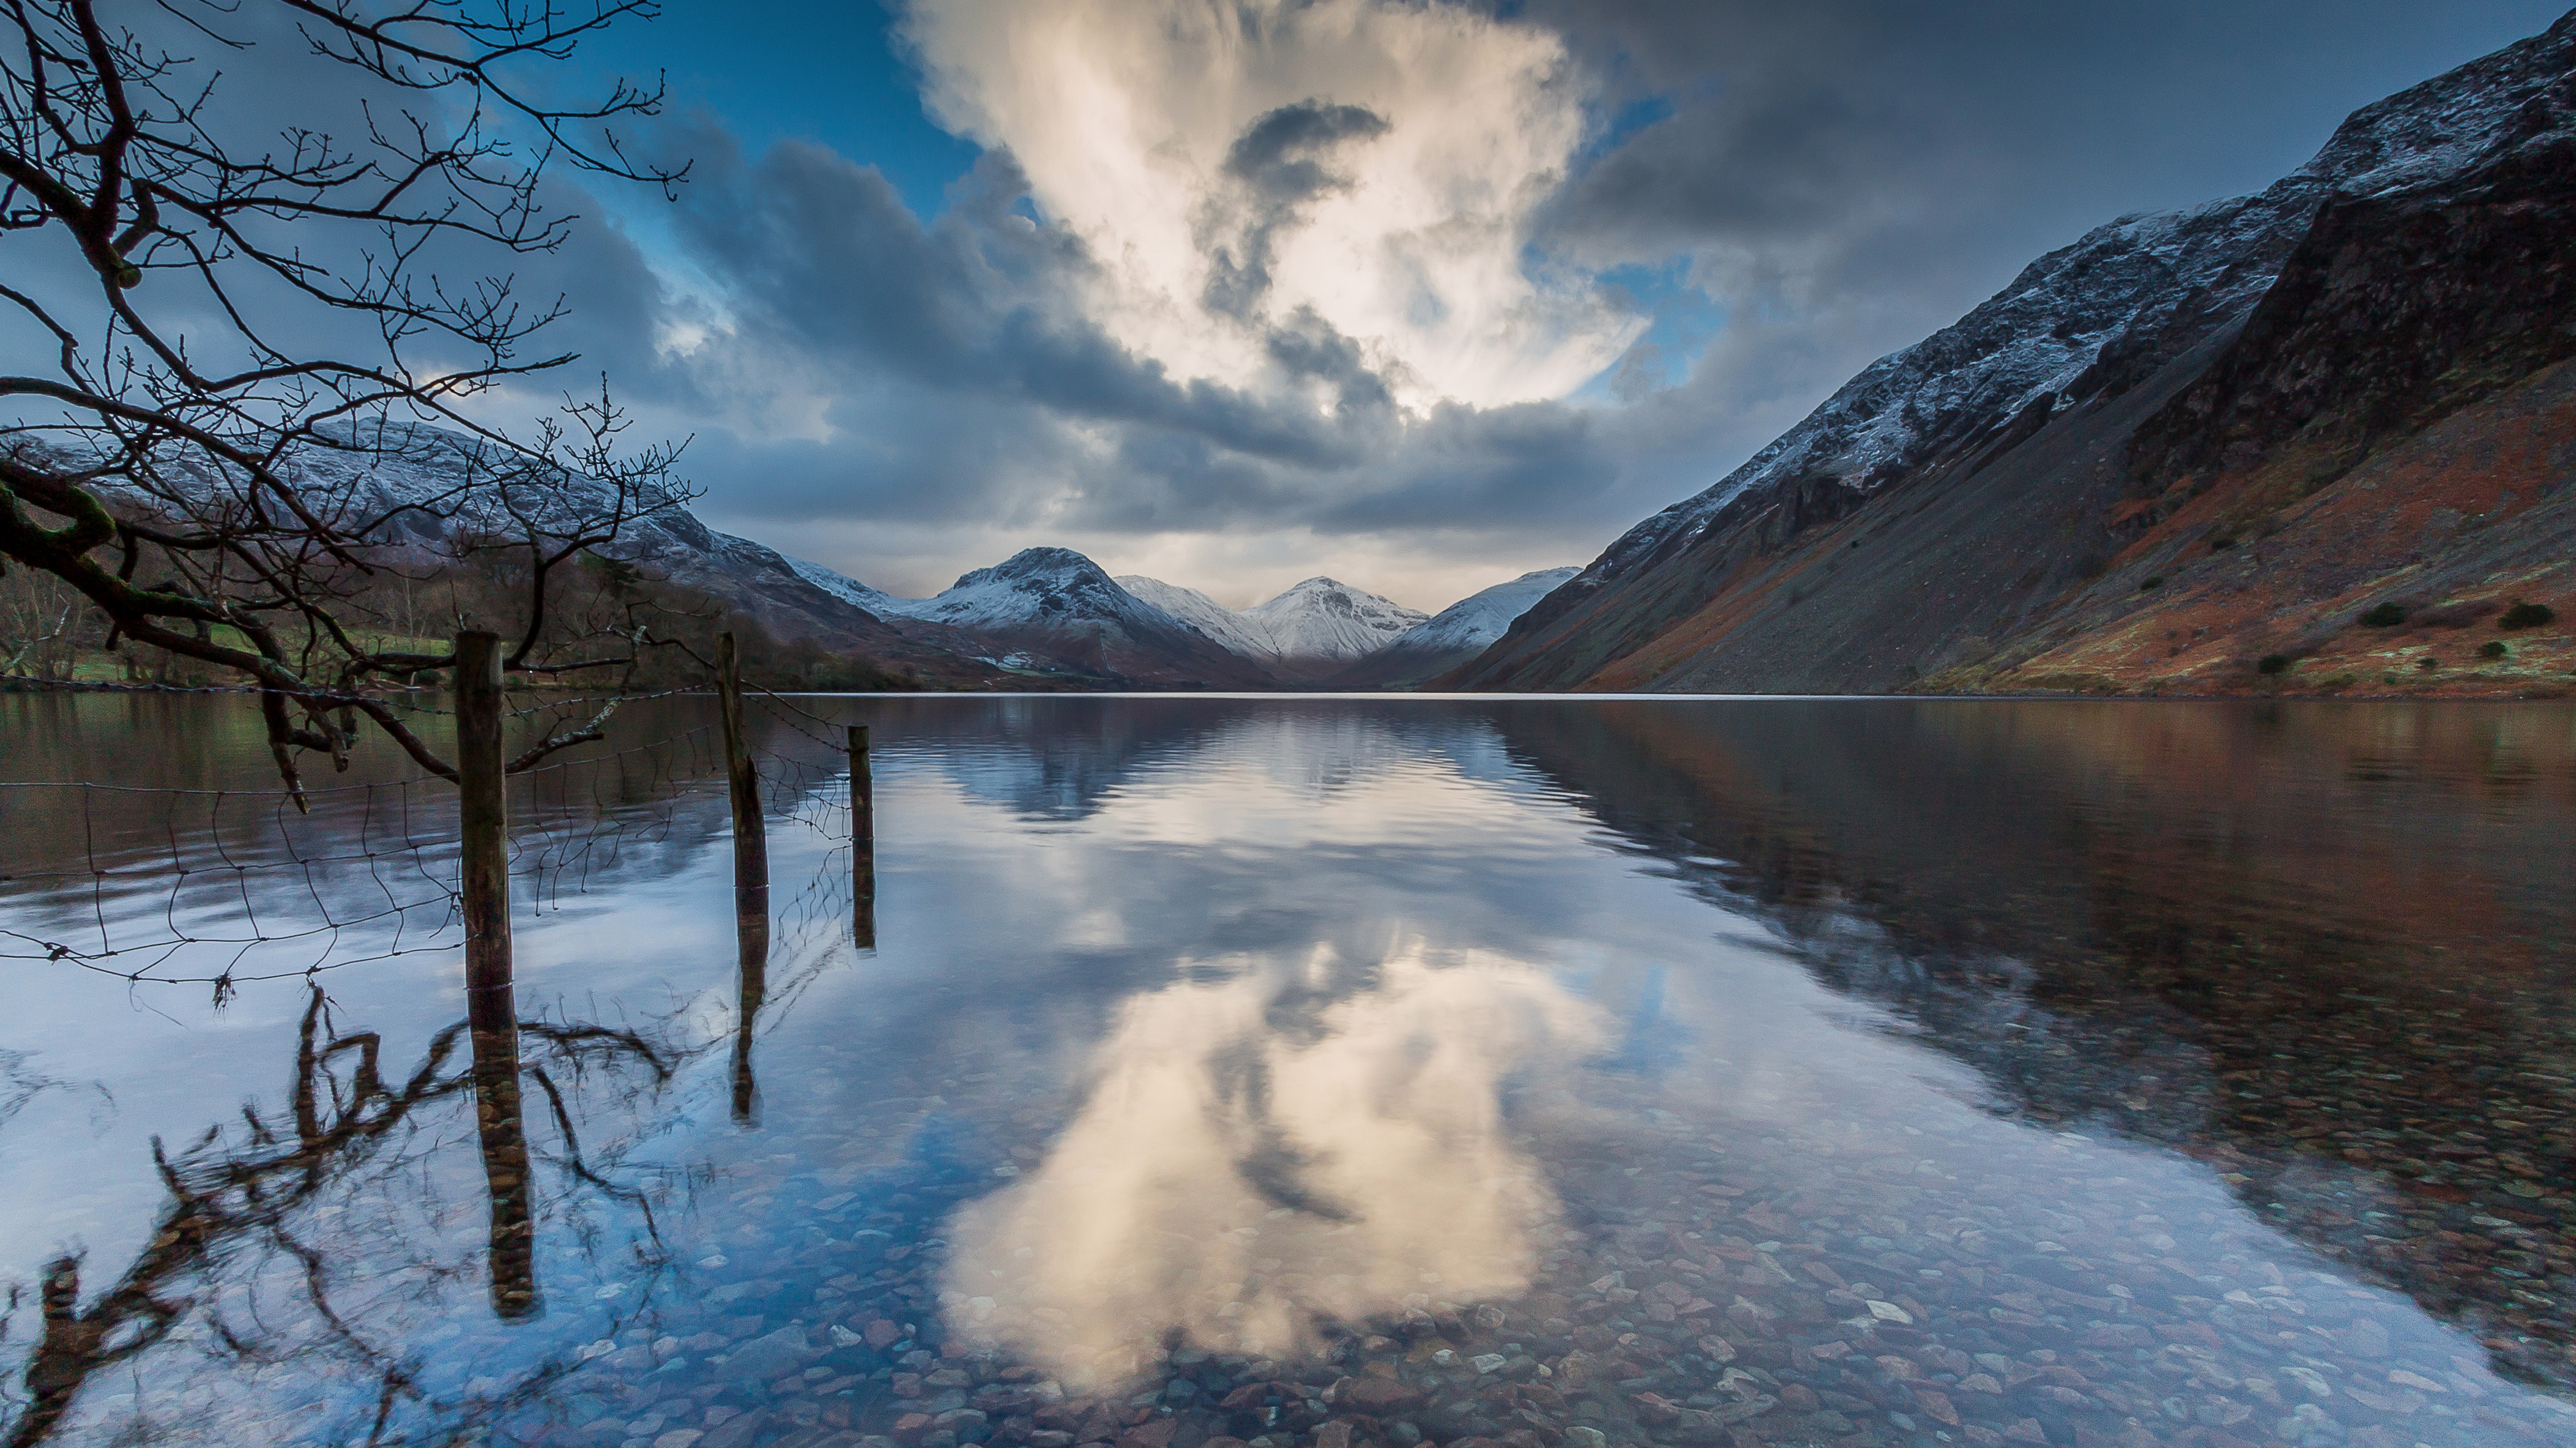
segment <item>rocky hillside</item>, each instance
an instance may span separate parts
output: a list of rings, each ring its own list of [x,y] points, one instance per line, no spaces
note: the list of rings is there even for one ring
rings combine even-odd
[[[1868,368],[1797,427],[1711,489],[1639,525],[1446,682],[1469,688],[1793,692],[1924,688],[2246,692],[2286,688],[2521,693],[2566,686],[2576,422],[2570,391],[2568,147],[2576,131],[2576,14],[2546,32],[2354,114],[2310,163],[2265,191],[2176,214],[2122,219],[2043,259],[1957,324]]]

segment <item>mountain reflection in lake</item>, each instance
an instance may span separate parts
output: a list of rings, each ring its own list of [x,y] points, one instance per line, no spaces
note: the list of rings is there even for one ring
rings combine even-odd
[[[687,756],[641,748],[707,722],[692,700],[630,709],[617,758],[525,787],[526,869],[559,863],[520,911],[521,1111],[497,1157],[463,1048],[455,954],[348,930],[326,947],[386,958],[207,998],[20,957],[0,1042],[0,1278],[11,1284],[0,1438],[12,1443],[535,1442],[654,1448],[1291,1445],[1908,1443],[2431,1445],[2576,1442],[2576,870],[2576,710],[2563,706],[918,698],[806,700],[877,735],[878,949],[851,948],[829,731],[769,709],[774,775],[775,936],[764,963],[736,955],[721,786]],[[153,859],[222,862],[271,937],[315,914],[359,921],[369,872],[327,862],[387,827],[347,794],[305,822],[191,828],[164,796],[0,790],[0,939],[138,941],[228,908],[152,879]],[[0,778],[262,791],[263,757],[231,701],[0,695]]]

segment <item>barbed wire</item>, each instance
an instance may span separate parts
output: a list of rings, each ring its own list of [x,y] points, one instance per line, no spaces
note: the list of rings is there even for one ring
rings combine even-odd
[[[241,986],[456,950],[462,945],[456,793],[450,782],[427,776],[307,789],[308,814],[283,790],[62,781],[0,781],[0,887],[10,891],[0,923],[0,962],[65,965],[139,985],[208,986],[220,1002]],[[568,755],[510,778],[509,868],[514,911],[560,911],[626,866],[636,851],[659,849],[691,830],[716,839],[727,827],[723,810],[685,810],[684,803],[725,772],[717,722],[711,721],[611,751]],[[850,786],[846,738],[826,738],[788,716],[835,724],[761,689],[774,740],[751,742],[767,820],[813,830],[827,846],[813,878],[782,902],[777,925],[790,934],[812,934],[826,921],[845,927],[854,902],[849,874]],[[516,717],[604,702],[577,696],[514,711]],[[634,698],[639,702],[704,692],[684,688]]]
[[[264,691],[257,685],[182,685],[161,683],[64,680],[12,676],[0,679],[0,684],[14,685],[8,692],[57,694],[150,693],[193,695],[256,695]],[[398,696],[375,696],[377,702],[402,702]],[[415,692],[437,694],[437,690],[425,688]]]
[[[0,784],[13,829],[0,854],[37,850],[60,857],[78,848],[79,865],[0,870],[0,882],[14,887],[11,917],[0,928],[0,960],[66,964],[136,984],[209,986],[222,1000],[241,984],[313,975],[413,955],[451,951],[462,945],[455,790],[444,781],[423,777],[318,790],[313,814],[295,811],[284,792],[39,781]],[[666,843],[682,825],[678,805],[690,786],[722,774],[722,751],[710,743],[714,725],[702,725],[610,753],[560,761],[513,777],[509,866],[516,909],[556,910],[623,863],[629,850]]]
[[[265,691],[249,685],[187,685],[93,681],[26,680],[0,677],[0,691],[65,695],[94,694],[136,694],[256,696]],[[323,692],[295,694],[299,701],[331,706],[371,703],[391,705],[410,715],[454,718],[455,710],[428,701],[447,697],[447,691],[438,687],[360,695]],[[519,718],[546,712],[613,703],[623,706],[674,697],[711,694],[711,690],[701,683],[641,694],[584,695],[543,701],[507,711],[506,717]],[[532,692],[532,686],[512,681],[504,684],[510,693]]]

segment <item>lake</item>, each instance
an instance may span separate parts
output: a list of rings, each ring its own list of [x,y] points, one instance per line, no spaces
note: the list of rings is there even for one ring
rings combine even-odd
[[[520,1060],[513,1108],[471,1069],[454,920],[453,796],[372,737],[347,774],[319,761],[309,816],[280,798],[250,709],[238,698],[0,694],[0,1283],[0,1435],[10,1444],[560,1443],[610,1448],[1078,1448],[1718,1445],[2576,1444],[2576,706],[2525,705],[1214,697],[808,697],[753,707],[769,795],[773,934],[747,959],[734,930],[728,815],[708,700],[649,700],[513,798]],[[855,940],[843,721],[874,733],[876,938]]]

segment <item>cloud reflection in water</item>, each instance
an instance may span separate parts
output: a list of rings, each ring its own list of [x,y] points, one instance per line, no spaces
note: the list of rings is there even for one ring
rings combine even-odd
[[[949,1229],[953,1255],[941,1298],[955,1334],[1027,1357],[1076,1387],[1115,1384],[1148,1366],[1171,1330],[1209,1349],[1279,1354],[1312,1348],[1317,1319],[1350,1319],[1444,1302],[1508,1299],[1524,1291],[1560,1209],[1537,1164],[1510,1140],[1503,1097],[1506,1083],[1565,1067],[1606,1040],[1600,1011],[1531,966],[1488,951],[1437,952],[1416,941],[1400,946],[1352,991],[1322,994],[1351,973],[1328,945],[1297,963],[1225,962],[1237,972],[1212,984],[1186,980],[1130,1001],[1096,1056],[1096,1085],[1077,1116],[1028,1176],[960,1210]]]

